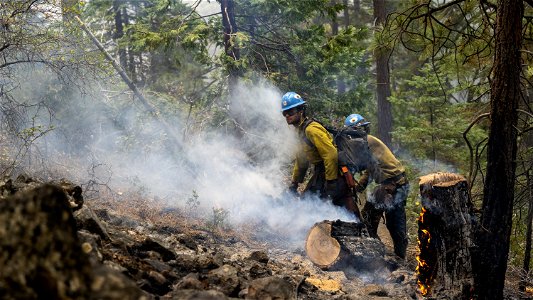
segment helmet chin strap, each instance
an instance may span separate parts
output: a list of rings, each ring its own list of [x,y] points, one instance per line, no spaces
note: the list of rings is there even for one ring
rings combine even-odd
[[[304,111],[302,110],[297,113],[298,114],[300,119],[299,120],[298,124],[295,124],[296,127],[300,127],[305,121]]]

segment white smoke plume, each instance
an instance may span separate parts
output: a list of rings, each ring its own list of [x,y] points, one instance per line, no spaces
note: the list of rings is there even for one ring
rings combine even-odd
[[[158,123],[145,114],[133,100],[132,108],[115,114],[117,118],[110,120],[103,117],[110,112],[103,112],[113,99],[86,95],[82,102],[64,98],[66,105],[79,107],[72,109],[80,114],[62,114],[62,118],[72,117],[81,128],[74,134],[86,143],[79,153],[84,153],[77,159],[81,165],[74,167],[81,170],[80,181],[91,179],[104,183],[117,191],[125,191],[133,186],[140,187],[149,195],[163,199],[170,205],[185,207],[188,198],[193,193],[197,194],[201,209],[206,216],[215,209],[227,211],[227,220],[235,230],[242,224],[260,224],[265,232],[273,232],[283,239],[301,247],[308,231],[316,221],[339,219],[352,222],[353,216],[344,209],[322,201],[315,197],[296,199],[285,192],[292,160],[298,141],[293,127],[287,125],[280,111],[281,92],[267,83],[253,85],[241,84],[231,99],[229,107],[230,113],[240,130],[240,137],[226,133],[222,128],[196,134],[185,142],[181,140],[182,152],[169,154],[163,144],[157,142],[164,133]],[[47,151],[49,164],[61,164],[61,153],[66,152],[65,141],[74,139],[66,131],[51,132],[35,146],[57,149],[53,151]],[[185,124],[179,116],[170,123],[179,133]],[[137,142],[127,143],[130,135],[135,135]],[[57,120],[58,123],[69,123],[65,120]]]

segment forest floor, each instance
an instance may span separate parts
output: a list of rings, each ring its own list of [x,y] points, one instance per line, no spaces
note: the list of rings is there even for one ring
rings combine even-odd
[[[285,248],[283,239],[276,240],[275,233],[264,233],[260,224],[251,224],[247,227],[234,228],[226,227],[223,220],[206,221],[192,216],[190,212],[170,209],[157,201],[129,195],[127,202],[107,197],[87,203],[90,208],[97,210],[105,209],[139,222],[136,228],[148,236],[154,231],[161,232],[161,228],[170,232],[179,232],[180,240],[192,241],[196,248],[210,251],[219,261],[218,265],[228,264],[236,267],[240,273],[250,273],[241,277],[240,293],[232,296],[252,298],[247,291],[252,285],[253,280],[263,277],[276,276],[284,278],[291,282],[295,292],[291,296],[301,299],[425,299],[418,290],[416,270],[418,249],[416,242],[409,242],[406,261],[401,261],[393,253],[393,243],[383,220],[379,223],[378,234],[385,247],[387,259],[395,261],[397,265],[396,270],[386,271],[380,270],[373,274],[323,270],[314,265],[306,256],[303,240],[301,248]],[[509,272],[505,291],[506,299],[531,299],[532,293],[518,293],[517,284],[519,280],[515,272]],[[268,261],[262,270],[256,274],[253,267],[243,263],[253,253],[266,253]],[[182,280],[178,278],[173,283],[174,292],[179,286]],[[268,241],[263,238],[270,234]]]
[[[104,189],[85,199],[82,207],[73,213],[76,226],[70,229],[68,224],[55,223],[61,206],[53,207],[61,200],[47,198],[51,188],[25,178],[12,183],[5,180],[1,185],[0,233],[5,229],[23,235],[11,234],[0,242],[0,250],[12,253],[10,257],[0,257],[0,269],[13,271],[0,274],[0,294],[8,295],[0,299],[39,298],[44,293],[64,299],[304,299],[352,299],[356,300],[425,299],[418,291],[416,269],[417,244],[410,243],[406,261],[400,260],[392,253],[392,243],[386,227],[381,223],[378,231],[385,248],[383,259],[388,262],[387,267],[362,270],[359,265],[325,270],[316,266],[307,258],[303,239],[300,246],[288,245],[286,240],[265,228],[264,224],[248,224],[235,228],[226,224],[223,214],[209,218],[200,218],[191,209],[170,207],[162,201],[136,192],[117,193]],[[531,294],[518,294],[516,273],[509,273],[504,299],[531,299]],[[56,247],[34,245],[31,240],[42,240],[47,245],[54,244],[57,237],[63,238]],[[31,278],[47,278],[46,285]],[[52,212],[49,218],[49,212],[38,211],[41,206]],[[91,281],[80,286],[80,278]],[[9,192],[17,196],[9,199]],[[27,208],[15,208],[22,204]],[[77,261],[73,269],[71,261]],[[71,287],[66,292],[62,287]],[[14,264],[21,265],[13,269]],[[20,212],[25,212],[21,219]]]

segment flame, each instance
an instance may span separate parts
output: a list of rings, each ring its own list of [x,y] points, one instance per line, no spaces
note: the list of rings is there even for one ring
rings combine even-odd
[[[424,223],[424,214],[425,214],[427,210],[423,207],[422,206],[421,213],[419,215],[418,221],[422,223]]]
[[[416,272],[419,276],[417,282],[418,288],[423,297],[429,293],[430,289],[431,276],[426,276],[430,268],[429,264],[420,256],[423,249],[428,249],[431,241],[431,235],[429,231],[421,228],[419,233],[419,237],[418,242],[419,253],[416,257],[417,263]],[[419,228],[424,225],[424,216],[427,211],[423,206],[421,212],[418,219],[419,223]]]

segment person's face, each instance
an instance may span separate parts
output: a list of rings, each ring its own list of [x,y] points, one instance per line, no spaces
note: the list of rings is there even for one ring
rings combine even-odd
[[[293,108],[282,112],[282,113],[286,120],[287,124],[292,125],[298,125],[299,122],[301,117],[301,112],[303,112],[296,107]]]

